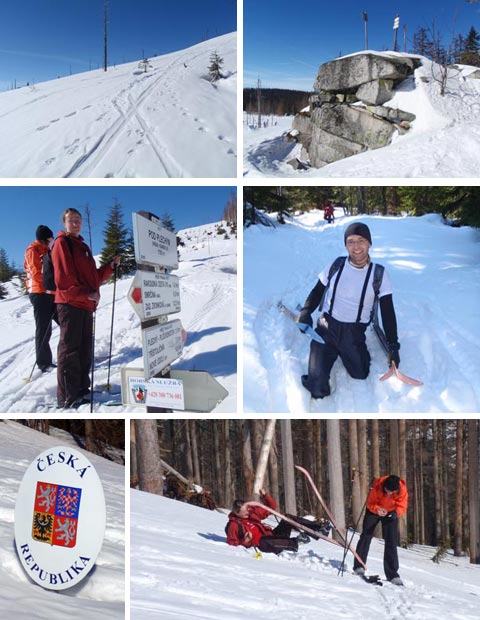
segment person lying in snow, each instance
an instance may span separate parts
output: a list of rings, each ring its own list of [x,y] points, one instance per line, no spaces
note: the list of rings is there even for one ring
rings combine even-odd
[[[268,525],[261,522],[271,515],[268,511],[256,506],[247,506],[243,500],[236,499],[233,504],[232,509],[229,515],[229,520],[225,529],[227,536],[227,544],[235,546],[254,547],[263,552],[278,554],[285,550],[297,552],[299,543],[308,543],[310,539],[308,535],[299,530],[299,536],[290,539],[291,530],[295,528],[289,523],[283,520],[273,529]],[[292,515],[286,515],[292,519],[327,536],[330,528],[326,523],[320,523]],[[259,493],[261,501],[267,506],[275,510],[277,506],[276,502],[264,489],[260,489]]]

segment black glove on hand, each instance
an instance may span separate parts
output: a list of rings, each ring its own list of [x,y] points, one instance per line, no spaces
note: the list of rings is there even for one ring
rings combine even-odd
[[[313,321],[310,313],[306,312],[301,312],[298,319],[298,323],[301,323],[309,325],[311,327],[313,327]]]
[[[400,345],[397,340],[397,342],[389,342],[388,345],[388,364],[390,367],[393,361],[398,369],[400,363],[400,359],[399,354],[398,352],[400,348]]]

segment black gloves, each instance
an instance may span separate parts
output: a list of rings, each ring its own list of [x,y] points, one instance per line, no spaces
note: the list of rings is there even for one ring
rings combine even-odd
[[[398,352],[400,348],[400,345],[397,340],[396,342],[388,342],[388,364],[390,367],[393,361],[398,369],[399,366],[400,360],[399,354]]]
[[[299,316],[298,321],[298,323],[301,323],[309,325],[311,327],[313,327],[313,321],[310,313],[306,311],[302,311]]]

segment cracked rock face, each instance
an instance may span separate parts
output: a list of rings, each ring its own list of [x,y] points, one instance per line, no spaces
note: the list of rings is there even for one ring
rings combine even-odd
[[[303,112],[295,117],[293,124],[294,134],[292,138],[303,144],[302,157],[309,158],[311,166],[320,167],[366,150],[379,148],[388,145],[396,131],[408,131],[409,123],[415,119],[415,115],[382,105],[392,98],[394,89],[399,83],[411,75],[421,63],[418,58],[398,56],[387,57],[371,53],[366,53],[338,59],[324,64],[319,68],[314,85],[315,92],[310,99],[310,113]]]

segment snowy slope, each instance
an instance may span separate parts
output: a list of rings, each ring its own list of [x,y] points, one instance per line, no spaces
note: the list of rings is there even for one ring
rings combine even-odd
[[[277,126],[258,129],[244,128],[244,176],[286,176],[298,178],[325,177],[388,177],[392,178],[429,177],[443,178],[456,177],[478,177],[480,173],[480,80],[469,76],[475,68],[466,66],[450,69],[446,95],[441,97],[438,79],[439,67],[423,57],[423,63],[410,78],[401,83],[392,99],[386,103],[386,107],[399,108],[417,115],[409,131],[405,136],[396,136],[390,146],[366,152],[335,162],[320,169],[296,171],[285,162],[294,157],[300,158],[301,146],[285,141],[285,135],[292,127],[292,117],[277,118]]]
[[[17,492],[26,469],[37,455],[50,447],[64,445],[67,440],[64,433],[61,438],[46,435],[29,429],[11,421],[0,421],[0,476],[1,482],[0,503],[0,605],[2,618],[22,620],[60,620],[67,617],[89,620],[121,620],[125,617],[124,604],[125,578],[125,509],[124,468],[118,465],[87,452],[85,454],[95,467],[103,484],[107,511],[107,524],[104,543],[98,558],[95,570],[76,587],[60,593],[43,589],[32,582],[27,576],[16,555],[14,540],[14,514]],[[69,445],[79,448],[70,440]]]
[[[175,368],[207,370],[229,391],[229,395],[214,411],[236,412],[236,238],[225,239],[216,233],[215,223],[177,233],[186,239],[187,246],[180,251],[180,268],[174,272],[180,278],[181,312],[170,317],[180,319],[188,334],[182,358],[173,364]],[[24,381],[30,374],[35,358],[33,311],[28,297],[18,295],[0,301],[0,331],[2,335],[0,346],[0,412],[35,412],[48,411],[46,404],[56,402],[56,373],[42,374],[36,369],[31,384]],[[126,297],[132,281],[130,277],[117,282],[111,373],[110,381],[115,391],[119,391],[121,366],[126,365],[143,368],[140,322]],[[96,316],[95,385],[103,385],[107,383],[113,288],[112,283],[101,286],[101,300]],[[128,407],[108,407],[98,402],[94,411],[107,413],[126,412]],[[53,334],[50,342],[55,360],[59,333],[58,327],[54,326]],[[99,394],[97,399],[104,402],[113,398],[107,394]],[[84,405],[78,411],[89,412],[89,405]],[[146,409],[133,407],[137,414]]]
[[[471,228],[452,228],[443,224],[439,215],[430,215],[419,218],[397,218],[374,216],[351,218],[339,217],[343,210],[337,209],[337,221],[331,225],[324,223],[322,212],[316,211],[289,220],[289,224],[273,229],[255,225],[244,231],[244,410],[248,412],[431,413],[440,412],[456,414],[480,411],[480,387],[477,370],[480,362],[480,325],[477,317],[480,300],[480,257],[479,232]],[[354,219],[364,221],[370,226],[373,240],[371,259],[385,265],[390,275],[399,331],[401,371],[425,383],[423,387],[409,387],[394,379],[379,383],[378,379],[387,369],[385,356],[372,329],[367,329],[367,344],[372,356],[370,375],[364,382],[350,378],[340,361],[335,362],[331,378],[332,396],[314,402],[301,384],[300,377],[307,372],[310,341],[291,321],[279,313],[276,305],[280,299],[292,309],[303,302],[317,281],[320,271],[337,256],[346,254],[343,242],[343,230]]]
[[[231,33],[170,54],[150,59],[152,68],[145,73],[136,62],[74,75],[0,94],[0,177],[236,177],[236,33]],[[211,53],[216,50],[224,60],[223,71],[225,77],[214,85],[207,79]]]
[[[431,561],[435,549],[415,546],[410,550],[399,549],[400,573],[407,587],[401,589],[386,582],[383,587],[369,585],[349,573],[353,569],[350,556],[347,571],[342,578],[337,573],[343,554],[342,549],[323,541],[313,542],[303,546],[297,555],[284,553],[278,556],[264,554],[261,560],[254,559],[254,551],[225,545],[226,515],[137,491],[131,491],[131,620],[194,620],[264,620],[271,617],[280,620],[398,620],[477,620],[480,592],[480,566],[468,564],[466,558],[449,557],[438,566]],[[383,542],[373,540],[368,563],[371,573],[382,573]]]

